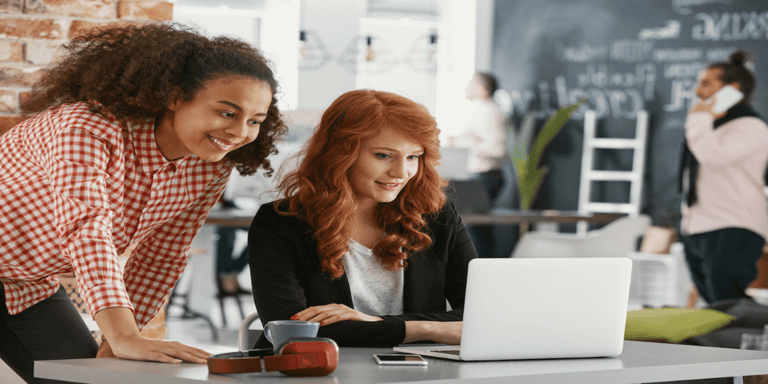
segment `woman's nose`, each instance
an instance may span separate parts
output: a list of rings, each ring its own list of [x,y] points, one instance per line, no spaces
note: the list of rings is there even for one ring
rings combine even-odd
[[[394,164],[392,166],[390,169],[390,176],[402,179],[408,179],[410,174],[409,170],[410,166],[407,159],[403,159],[392,163]]]
[[[233,137],[238,138],[244,138],[248,135],[249,129],[247,121],[234,121],[230,126],[225,129],[225,132]]]

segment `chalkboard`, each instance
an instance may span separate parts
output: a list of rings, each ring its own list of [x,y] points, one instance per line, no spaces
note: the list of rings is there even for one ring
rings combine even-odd
[[[636,112],[641,109],[649,111],[650,121],[642,211],[651,215],[657,225],[677,225],[679,218],[678,172],[686,113],[696,98],[694,90],[697,75],[709,62],[726,60],[731,52],[740,48],[752,53],[757,84],[751,103],[762,116],[768,116],[768,102],[766,95],[768,68],[768,0],[501,0],[495,2],[495,12],[492,69],[512,101],[512,123],[534,110],[542,122],[557,109],[587,96],[587,108],[595,110],[599,118],[598,131],[601,137],[633,137]],[[583,134],[583,107],[574,113],[572,118],[548,148],[544,160],[551,168],[536,205],[540,208],[577,209]],[[628,202],[628,184],[624,186],[597,186],[593,200]],[[630,169],[631,153],[600,154],[600,169]]]

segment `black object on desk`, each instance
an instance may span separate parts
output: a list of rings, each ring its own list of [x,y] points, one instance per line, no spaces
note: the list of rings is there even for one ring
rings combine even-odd
[[[491,208],[491,201],[483,183],[480,179],[473,179],[469,180],[453,180],[446,191],[446,196],[450,202],[454,203],[456,209],[460,214],[467,213],[477,213],[479,214],[488,212]]]

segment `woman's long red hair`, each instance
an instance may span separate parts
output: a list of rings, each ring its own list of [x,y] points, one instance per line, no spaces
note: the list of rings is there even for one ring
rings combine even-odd
[[[439,129],[434,118],[425,107],[411,100],[393,93],[369,90],[355,90],[342,95],[325,111],[319,124],[303,151],[303,159],[297,170],[285,176],[278,187],[289,204],[281,213],[296,216],[310,224],[313,229],[322,269],[335,279],[344,274],[342,258],[348,249],[353,215],[356,205],[355,198],[348,172],[357,159],[362,141],[375,136],[386,127],[423,146],[424,154],[419,159],[419,168],[416,175],[409,181],[394,201],[380,204],[376,212],[376,218],[387,235],[372,248],[374,253],[387,268],[394,269],[407,266],[407,257],[414,252],[426,249],[432,245],[430,235],[422,231],[426,226],[425,215],[437,212],[445,204],[444,183],[435,168],[440,159]]]

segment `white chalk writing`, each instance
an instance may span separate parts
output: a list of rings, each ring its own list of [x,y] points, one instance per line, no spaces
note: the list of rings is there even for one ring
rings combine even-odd
[[[687,78],[696,78],[701,70],[703,70],[706,64],[702,62],[691,62],[689,63],[676,63],[664,64],[663,75],[664,79]]]
[[[561,62],[575,62],[579,63],[603,60],[607,57],[607,48],[603,46],[596,46],[584,43],[578,46],[561,48],[558,57]]]
[[[661,39],[678,39],[680,35],[681,25],[680,21],[674,20],[668,20],[666,26],[657,28],[646,28],[641,30],[638,34],[638,38],[642,40]]]
[[[695,92],[695,80],[689,78],[687,79],[683,79],[673,80],[671,84],[671,90],[669,103],[664,106],[665,111],[670,112],[686,110],[692,106],[693,101],[697,99]]]
[[[620,62],[635,63],[649,60],[654,46],[654,41],[623,40],[620,40],[612,42],[610,50],[610,56],[611,60]]]
[[[692,39],[700,41],[719,41],[724,40],[728,41],[741,40],[759,40],[768,38],[768,11],[760,13],[756,12],[725,12],[719,15],[717,12],[709,13],[698,13],[693,17],[697,23],[692,26]]]
[[[658,49],[653,52],[653,57],[654,61],[660,62],[683,61],[688,61],[701,60],[703,56],[703,50],[700,48],[667,48],[663,49]]]

